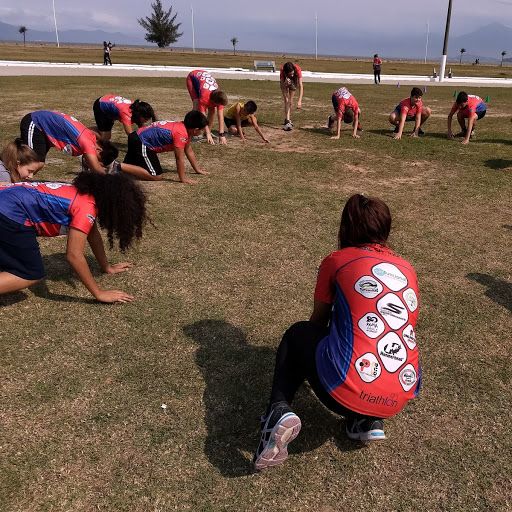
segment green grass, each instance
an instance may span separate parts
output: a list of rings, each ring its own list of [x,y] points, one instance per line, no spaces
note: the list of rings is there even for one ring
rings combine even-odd
[[[195,67],[239,67],[252,69],[254,60],[262,59],[275,61],[279,65],[288,60],[295,60],[304,70],[341,73],[373,73],[370,58],[331,58],[321,57],[317,60],[311,57],[286,54],[277,55],[273,54],[239,52],[235,55],[225,52],[214,51],[193,53],[189,50],[122,47],[115,47],[112,52],[113,64],[134,64],[190,66],[192,60]],[[96,47],[72,45],[62,45],[59,49],[55,45],[30,43],[25,47],[20,44],[4,43],[0,45],[0,60],[16,60],[60,62],[103,63],[103,50],[100,45]],[[505,64],[505,66],[481,64],[475,67],[469,63],[448,62],[447,67],[452,69],[454,77],[467,76],[478,76],[504,78],[512,78],[512,66]],[[426,64],[421,61],[391,61],[385,60],[382,69],[382,76],[389,75],[406,74],[430,76],[434,66],[439,73],[439,61],[431,61]]]
[[[28,511],[309,510],[314,511],[508,510],[511,504],[509,420],[510,390],[511,235],[512,103],[508,89],[470,89],[481,96],[492,95],[487,117],[477,124],[477,139],[466,146],[445,139],[446,118],[454,93],[448,88],[428,88],[424,103],[434,108],[423,139],[391,140],[386,116],[408,92],[407,88],[350,86],[362,106],[364,131],[361,140],[350,139],[345,128],[340,141],[332,141],[321,128],[330,109],[332,85],[306,84],[303,112],[294,115],[295,131],[283,133],[280,92],[275,82],[222,81],[229,98],[252,98],[258,102],[258,118],[272,143],[264,146],[250,129],[246,145],[230,137],[227,147],[194,145],[199,161],[212,173],[195,186],[178,185],[172,155],[161,158],[168,171],[165,182],[146,184],[155,228],[147,227],[143,240],[126,258],[136,263],[132,271],[118,276],[101,276],[90,258],[100,284],[127,290],[137,296],[135,303],[109,307],[94,303],[66,265],[64,239],[40,240],[48,275],[45,285],[0,299],[0,511]],[[393,247],[417,267],[422,298],[418,337],[424,373],[424,392],[401,415],[386,422],[387,441],[361,450],[344,439],[344,421],[330,415],[305,388],[293,406],[304,422],[286,465],[258,475],[250,474],[250,459],[258,441],[258,419],[268,397],[276,346],[287,326],[310,315],[317,265],[334,248],[341,207],[354,191],[377,195],[388,201],[394,216]],[[91,125],[93,100],[110,91],[152,102],[160,118],[181,119],[191,105],[182,79],[74,78],[0,78],[0,86],[7,109],[2,115],[2,139],[15,137],[22,114],[42,107],[71,113]],[[72,180],[78,163],[52,150],[40,178]],[[113,136],[124,150],[127,140],[117,124]],[[123,256],[114,251],[110,258],[119,262]]]

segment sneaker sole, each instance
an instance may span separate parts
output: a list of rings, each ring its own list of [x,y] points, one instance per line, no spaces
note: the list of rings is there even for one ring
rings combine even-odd
[[[287,413],[275,427],[271,435],[266,449],[259,455],[254,464],[255,469],[259,471],[268,467],[272,467],[281,464],[287,459],[288,455],[287,447],[289,443],[293,441],[299,434],[301,427],[301,420],[295,413]]]
[[[385,440],[386,438],[384,431],[379,429],[375,429],[365,432],[351,433],[347,431],[346,432],[347,437],[352,440],[357,441],[368,442],[372,441]]]

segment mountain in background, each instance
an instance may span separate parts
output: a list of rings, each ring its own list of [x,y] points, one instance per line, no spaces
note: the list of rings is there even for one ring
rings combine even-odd
[[[321,55],[368,57],[378,53],[385,58],[423,59],[425,55],[426,35],[425,29],[421,32],[415,31],[407,35],[386,35],[371,33],[351,32],[350,27],[341,32],[338,28],[332,30],[327,27],[319,32],[319,51]],[[512,56],[512,29],[496,22],[467,34],[449,38],[449,62],[459,61],[459,50],[464,47],[467,51],[463,56],[463,62],[473,62],[477,57],[483,62],[499,62],[501,51],[507,51],[507,62]],[[284,53],[293,54],[312,54],[314,50],[314,36],[309,25],[295,26],[293,34],[283,33],[282,26],[270,20],[268,24],[254,29],[247,27],[239,46],[240,50]],[[91,31],[83,30],[59,30],[59,40],[63,43],[101,44],[104,40],[114,42],[118,45],[141,45],[148,46],[142,35],[100,30]],[[208,45],[201,41],[203,47],[230,49],[229,37],[224,37],[223,27],[219,27],[215,32],[211,33],[207,26],[198,25],[198,32],[208,39]],[[429,33],[428,58],[437,61],[442,53],[443,34],[437,33]],[[56,42],[55,33],[50,31],[40,31],[29,27],[26,34],[27,42]],[[17,32],[20,27],[0,22],[0,40],[21,42],[23,37]]]

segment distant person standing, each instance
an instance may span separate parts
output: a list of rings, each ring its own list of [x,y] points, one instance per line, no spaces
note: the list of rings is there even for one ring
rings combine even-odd
[[[103,41],[103,46],[104,56],[103,54],[104,60],[103,65],[108,65],[112,66],[112,63],[110,55],[111,51],[111,45],[110,45],[105,41]]]
[[[381,69],[382,61],[379,57],[378,54],[375,54],[373,60],[374,81],[376,85],[379,85],[381,81]]]

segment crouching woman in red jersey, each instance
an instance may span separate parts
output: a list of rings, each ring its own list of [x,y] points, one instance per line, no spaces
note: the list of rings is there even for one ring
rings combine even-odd
[[[278,349],[270,401],[262,422],[261,439],[254,458],[255,466],[258,470],[281,463],[288,457],[287,446],[299,433],[302,422],[290,407],[296,392],[306,379],[320,401],[334,413],[345,417],[347,437],[358,442],[385,439],[383,419],[398,414],[408,401],[418,395],[420,384],[420,368],[414,330],[419,312],[417,277],[411,265],[388,248],[387,241],[391,226],[391,216],[387,205],[379,199],[356,194],[349,199],[343,210],[339,232],[339,248],[322,261],[317,278],[313,312],[309,321],[296,323],[287,330]]]
[[[145,195],[135,181],[121,174],[106,175],[90,172],[79,173],[72,184],[44,182],[20,183],[0,188],[0,294],[17,291],[29,287],[43,278],[45,274],[40,251],[36,236],[57,236],[69,227],[66,255],[68,261],[90,293],[99,301],[107,303],[132,301],[134,297],[122,291],[101,289],[93,277],[84,254],[85,246],[87,240],[102,271],[108,274],[114,274],[125,271],[131,267],[131,263],[118,263],[111,266],[108,262],[98,225],[107,231],[107,238],[112,249],[115,236],[123,253],[135,240],[141,238],[143,226],[146,220]]]

